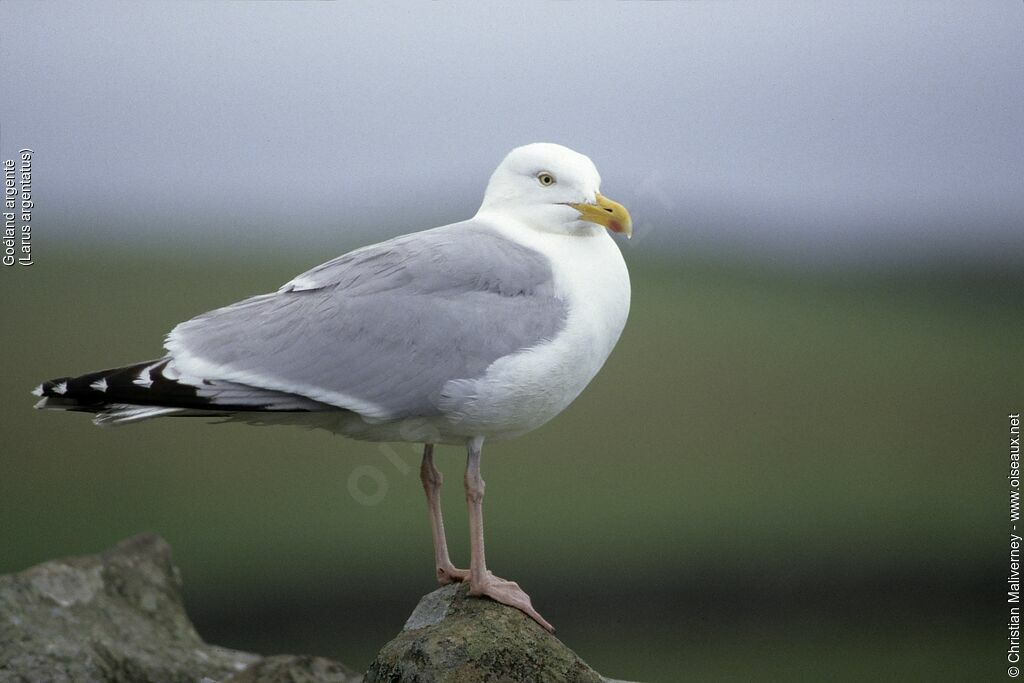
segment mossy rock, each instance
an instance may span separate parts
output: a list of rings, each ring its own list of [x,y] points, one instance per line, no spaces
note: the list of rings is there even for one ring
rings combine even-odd
[[[520,682],[601,683],[606,680],[559,640],[521,612],[486,598],[469,597],[467,585],[458,584],[443,587],[423,597],[401,632],[379,652],[366,674],[365,683],[478,683],[485,681],[496,683]]]

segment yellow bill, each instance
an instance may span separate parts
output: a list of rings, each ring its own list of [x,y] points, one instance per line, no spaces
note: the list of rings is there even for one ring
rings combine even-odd
[[[629,239],[632,234],[632,223],[630,215],[627,209],[619,203],[605,197],[598,193],[596,197],[597,204],[569,204],[579,212],[582,220],[600,225],[613,232],[624,233]]]

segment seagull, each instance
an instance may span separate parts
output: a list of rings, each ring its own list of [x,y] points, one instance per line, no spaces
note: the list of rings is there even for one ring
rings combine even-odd
[[[273,293],[257,296],[200,315],[176,326],[166,338],[163,358],[41,383],[32,393],[42,398],[36,408],[90,412],[97,425],[127,424],[164,416],[203,417],[261,425],[295,424],[321,428],[360,440],[424,443],[420,474],[430,517],[438,583],[468,582],[470,595],[487,597],[523,611],[548,631],[554,631],[518,584],[493,575],[486,567],[482,507],[485,486],[480,469],[484,441],[507,439],[532,431],[555,417],[580,394],[604,364],[625,326],[630,304],[630,279],[621,253],[610,233],[632,234],[631,216],[622,205],[600,194],[600,175],[589,157],[557,144],[534,143],[511,150],[491,176],[478,212],[469,220],[410,234],[351,251],[299,275]],[[443,476],[432,460],[435,444],[463,445],[468,449],[464,483],[469,515],[471,556],[469,570],[456,568],[449,558],[440,501]]]

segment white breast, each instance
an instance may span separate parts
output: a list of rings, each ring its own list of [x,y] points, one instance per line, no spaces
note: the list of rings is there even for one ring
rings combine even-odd
[[[577,397],[602,367],[624,328],[630,305],[630,285],[627,269],[617,245],[604,229],[597,229],[590,235],[567,235],[520,229],[504,230],[507,236],[546,255],[551,261],[555,282],[555,293],[568,303],[568,314],[565,326],[553,340],[497,361],[490,366],[484,376],[475,380],[457,380],[459,386],[446,386],[444,393],[461,397],[456,405],[451,405],[447,435],[482,436],[493,438],[507,438],[533,430],[557,415]]]

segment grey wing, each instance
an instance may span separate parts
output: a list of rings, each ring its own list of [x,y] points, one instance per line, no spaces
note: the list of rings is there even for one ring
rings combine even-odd
[[[509,240],[485,226],[470,221],[403,237],[347,254],[300,275],[274,294],[255,297],[205,314],[175,327],[166,343],[176,372],[196,380],[219,380],[298,395],[353,411],[373,420],[438,415],[437,399],[448,380],[478,378],[496,359],[553,338],[563,326],[567,313],[565,302],[555,296],[550,264],[544,256]]]

